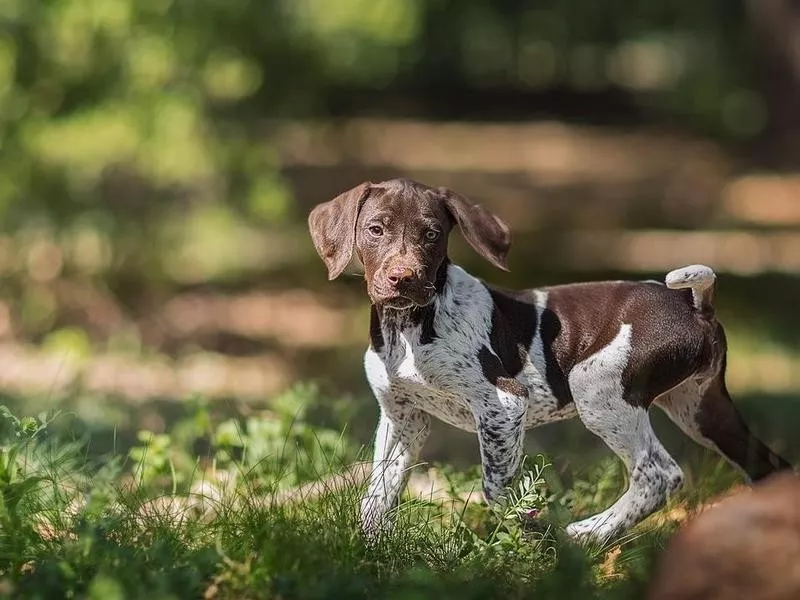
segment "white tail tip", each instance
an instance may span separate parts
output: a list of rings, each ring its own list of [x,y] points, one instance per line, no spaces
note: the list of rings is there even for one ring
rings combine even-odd
[[[674,270],[668,273],[665,280],[667,287],[674,289],[687,288],[692,288],[705,289],[712,286],[715,282],[716,276],[713,270],[708,266],[696,264],[698,265],[691,265]]]
[[[691,288],[693,295],[695,307],[699,309],[709,308],[710,300],[709,294],[705,293],[714,285],[716,278],[714,271],[708,266],[696,264],[676,269],[668,273],[665,279],[667,287],[673,289]]]

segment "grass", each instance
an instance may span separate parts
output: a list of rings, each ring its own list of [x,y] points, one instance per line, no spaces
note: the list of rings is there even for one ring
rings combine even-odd
[[[552,470],[543,457],[528,458],[526,470],[509,490],[504,507],[492,510],[463,493],[477,485],[476,472],[454,473],[444,466],[435,470],[446,491],[435,497],[407,495],[395,511],[396,527],[371,543],[359,534],[357,507],[362,485],[358,480],[342,486],[323,485],[304,498],[287,501],[286,491],[341,471],[361,453],[340,433],[307,425],[301,406],[313,396],[313,390],[299,388],[274,401],[275,413],[213,425],[201,410],[166,434],[141,433],[137,447],[93,459],[87,452],[87,440],[60,439],[52,433],[54,419],[70,418],[51,414],[22,418],[0,409],[0,597],[121,599],[126,598],[383,598],[412,599],[529,598],[642,598],[656,558],[676,525],[669,519],[654,517],[623,540],[601,547],[580,548],[563,538],[563,525],[573,514],[587,514],[604,507],[626,485],[621,471],[612,460],[599,464],[590,480],[556,493]],[[689,495],[670,504],[701,501],[696,489]],[[200,455],[194,450],[202,438],[209,442],[208,451]],[[520,519],[532,506],[540,513],[535,519]]]

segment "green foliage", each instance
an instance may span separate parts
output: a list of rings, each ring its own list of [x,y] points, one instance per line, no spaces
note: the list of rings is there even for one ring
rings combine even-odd
[[[610,456],[601,460],[589,470],[586,476],[575,481],[571,489],[566,491],[561,498],[561,503],[568,508],[574,514],[580,516],[587,516],[596,512],[603,507],[608,506],[617,499],[620,490],[627,486],[627,476],[623,464],[615,456]]]
[[[102,199],[97,186],[117,170],[158,192],[176,185],[188,186],[222,177],[228,183],[237,175],[245,175],[248,187],[266,190],[274,172],[266,161],[258,158],[254,147],[248,155],[241,155],[242,126],[226,133],[223,121],[211,118],[215,107],[235,105],[251,97],[263,85],[263,66],[248,48],[248,34],[235,41],[234,28],[251,18],[268,19],[276,12],[273,2],[235,17],[228,8],[214,2],[195,3],[190,10],[179,3],[161,0],[136,1],[128,0],[67,0],[60,2],[5,2],[2,16],[14,35],[0,38],[0,106],[4,117],[0,123],[0,135],[7,155],[15,158],[2,164],[0,206],[5,217],[19,215],[24,202],[34,202],[48,218],[87,215],[91,223]],[[114,225],[125,228],[124,217],[134,207],[117,204],[119,221]],[[221,24],[222,35],[212,35],[211,24]],[[282,202],[280,196],[270,191],[275,202]],[[159,210],[156,202],[149,209]]]
[[[157,476],[169,473],[170,471],[174,472],[174,465],[169,457],[172,449],[172,441],[169,435],[163,434],[157,434],[147,431],[139,431],[136,438],[143,444],[132,447],[129,452],[129,456],[135,463],[135,475],[141,483],[151,483]]]
[[[484,90],[505,94],[621,91],[648,112],[723,136],[748,137],[760,131],[766,117],[763,100],[750,81],[746,15],[739,4],[717,0],[700,4],[684,1],[658,5],[625,0],[608,7],[589,1],[550,0],[533,6],[484,0],[381,1],[265,0],[6,0],[0,7],[0,241],[0,328],[78,362],[103,349],[169,353],[158,335],[144,335],[140,321],[181,286],[209,283],[233,288],[291,267],[292,286],[320,266],[302,229],[308,201],[319,199],[329,175],[302,167],[307,154],[317,152],[295,133],[282,136],[295,163],[282,166],[273,124],[284,119],[312,119],[331,126],[330,140],[344,148],[353,142],[338,138],[332,116],[397,114],[446,120],[466,118],[452,112]],[[352,168],[331,164],[333,182]],[[505,100],[489,117],[508,118]],[[283,179],[284,167],[292,170],[295,186]],[[581,117],[592,121],[593,100]]]
[[[37,520],[47,522],[53,519],[58,520],[58,510],[64,508],[66,496],[60,488],[59,467],[71,467],[69,456],[59,458],[58,454],[51,454],[40,439],[56,415],[43,413],[34,417],[17,418],[4,406],[0,406],[0,555],[11,567],[12,573],[17,573],[29,556],[33,549],[42,543],[32,523]],[[74,453],[74,447],[65,447],[66,454]]]
[[[523,470],[517,481],[508,488],[498,504],[490,508],[494,524],[484,538],[469,528],[465,529],[471,539],[471,548],[467,555],[478,564],[495,564],[497,570],[519,580],[529,580],[541,570],[553,567],[556,552],[547,522],[543,531],[527,530],[525,525],[537,519],[548,504],[543,473],[550,465],[540,455],[532,470]],[[464,526],[464,521],[459,513],[454,512],[458,523]]]
[[[133,473],[138,483],[146,487],[156,483],[164,476],[170,480],[173,493],[199,475],[199,462],[194,453],[194,446],[200,439],[207,438],[212,445],[207,458],[212,464],[214,472],[226,472],[231,476],[246,475],[258,481],[258,485],[272,491],[290,489],[342,468],[355,457],[356,448],[338,432],[327,428],[312,426],[306,419],[306,412],[320,402],[317,387],[310,385],[298,385],[274,397],[270,403],[271,410],[243,419],[229,419],[212,426],[208,406],[201,402],[195,404],[194,414],[178,424],[172,434],[138,431],[137,438],[140,443],[129,450],[129,457],[133,464]]]
[[[211,598],[431,597],[456,598],[622,598],[640,596],[662,540],[653,534],[628,541],[617,559],[614,579],[607,576],[605,554],[593,554],[569,543],[550,524],[548,514],[556,499],[547,491],[544,476],[550,465],[540,455],[509,489],[495,510],[464,499],[461,492],[476,484],[477,470],[450,479],[450,502],[405,500],[396,508],[396,527],[377,541],[369,543],[359,535],[357,507],[363,484],[356,483],[290,504],[278,500],[274,478],[287,470],[287,463],[264,461],[258,452],[248,459],[247,448],[262,443],[273,451],[277,430],[288,436],[287,445],[321,437],[304,437],[303,409],[317,397],[312,387],[298,387],[281,397],[275,418],[281,427],[268,433],[246,427],[236,436],[228,425],[212,426],[198,401],[198,413],[168,434],[143,436],[128,471],[117,457],[108,457],[96,465],[86,462],[84,444],[54,440],[49,433],[54,414],[22,419],[1,409],[3,461],[0,476],[2,507],[0,535],[0,595],[7,592],[21,597],[158,598],[206,597]],[[176,490],[175,479],[185,467],[165,469],[172,455],[189,452],[173,447],[209,426],[224,449],[241,451],[227,463],[241,474],[234,494],[218,496],[212,510]],[[172,472],[172,480],[161,481],[156,473]],[[147,485],[141,485],[147,469],[152,469]],[[331,469],[336,460],[329,461],[316,466]],[[185,464],[200,464],[196,457]]]
[[[222,201],[253,219],[279,223],[291,210],[291,198],[278,176],[274,155],[254,126],[257,117],[325,115],[339,86],[382,88],[393,82],[411,86],[441,78],[469,89],[501,84],[516,89],[570,87],[580,90],[619,86],[668,111],[693,115],[708,128],[750,135],[764,125],[763,101],[747,84],[742,10],[719,1],[702,4],[680,2],[656,8],[629,0],[609,8],[587,1],[552,0],[534,8],[473,0],[466,3],[447,0],[434,3],[352,0],[332,4],[319,0],[294,2],[200,0],[189,4],[170,0],[9,0],[0,10],[5,27],[0,39],[0,141],[6,159],[0,165],[0,218],[9,232],[29,222],[67,228],[69,235],[96,235],[122,253],[131,235],[155,233],[153,217],[184,217],[185,209],[174,190],[187,188],[202,205]]]

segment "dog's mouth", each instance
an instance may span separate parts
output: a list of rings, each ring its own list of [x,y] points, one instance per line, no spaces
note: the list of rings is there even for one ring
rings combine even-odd
[[[378,293],[369,294],[374,304],[381,307],[399,311],[428,306],[434,300],[435,293],[425,291],[418,294],[397,294],[385,295]]]
[[[375,304],[380,304],[382,307],[400,311],[401,310],[408,310],[418,305],[411,300],[407,298],[403,297],[393,297],[395,298],[390,298],[377,303]]]

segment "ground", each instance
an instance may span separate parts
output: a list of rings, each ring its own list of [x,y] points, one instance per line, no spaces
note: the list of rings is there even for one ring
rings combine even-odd
[[[215,424],[202,406],[165,434],[140,433],[136,447],[93,456],[90,439],[66,439],[56,433],[58,422],[73,417],[57,413],[22,418],[3,410],[0,472],[0,597],[51,598],[363,598],[641,598],[657,559],[670,535],[711,497],[736,484],[736,475],[710,455],[690,473],[688,488],[630,534],[603,547],[577,547],[561,533],[567,520],[606,507],[625,486],[622,467],[609,456],[565,489],[555,468],[542,455],[528,455],[521,478],[509,489],[503,508],[491,510],[480,500],[477,464],[464,470],[436,464],[417,468],[396,515],[396,528],[370,544],[359,535],[357,508],[363,470],[357,461],[364,453],[338,432],[308,425],[301,403],[313,392],[302,386],[275,399],[273,412]]]

